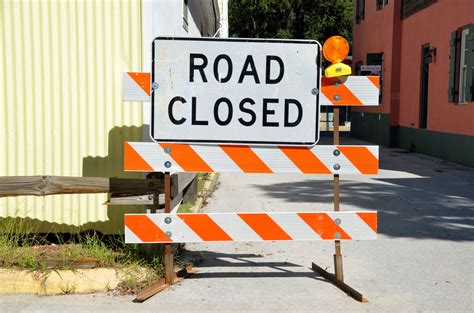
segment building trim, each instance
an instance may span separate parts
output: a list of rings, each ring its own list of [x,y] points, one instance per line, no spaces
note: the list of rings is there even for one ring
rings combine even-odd
[[[473,167],[474,167],[474,136],[448,133],[424,129],[413,128],[401,126],[389,126],[390,114],[378,113],[356,112],[351,112],[351,136],[384,146],[401,148],[411,152],[420,153]]]

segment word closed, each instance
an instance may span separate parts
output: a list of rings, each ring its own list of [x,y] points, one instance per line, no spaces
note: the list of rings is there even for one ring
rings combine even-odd
[[[151,133],[154,140],[162,142],[238,143],[276,145],[313,145],[317,142],[319,134],[319,113],[318,94],[320,86],[319,53],[319,45],[316,41],[286,40],[251,40],[235,39],[229,40],[201,38],[156,38],[153,44],[152,90],[152,120]]]

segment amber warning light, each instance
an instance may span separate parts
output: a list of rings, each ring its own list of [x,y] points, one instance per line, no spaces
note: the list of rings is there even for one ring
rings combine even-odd
[[[340,36],[333,36],[326,40],[323,46],[323,54],[326,59],[332,63],[325,71],[325,77],[333,77],[351,75],[351,67],[347,65],[342,63],[342,62],[347,56],[349,52],[349,45],[346,39]]]

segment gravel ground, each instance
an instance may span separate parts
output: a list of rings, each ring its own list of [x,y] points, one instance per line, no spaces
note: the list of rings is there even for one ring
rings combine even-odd
[[[187,254],[196,260],[197,274],[141,304],[131,302],[133,297],[110,294],[76,295],[41,297],[28,295],[0,296],[0,312],[58,312],[90,311],[105,312],[156,311],[169,312],[210,311],[226,312],[230,311],[313,312],[317,311],[420,312],[444,311],[473,312],[474,284],[473,266],[474,262],[474,169],[418,154],[408,153],[398,149],[381,148],[380,174],[376,176],[341,176],[341,210],[358,210],[371,209],[379,211],[379,236],[376,241],[342,242],[345,281],[366,296],[370,302],[365,304],[356,302],[332,285],[316,275],[309,268],[312,261],[333,272],[332,256],[335,246],[330,242],[286,242],[189,244]],[[250,175],[220,174],[219,187],[210,199],[205,212],[257,211],[293,211],[332,210],[332,182],[328,176],[306,175]],[[362,142],[346,139],[346,143],[365,144]]]

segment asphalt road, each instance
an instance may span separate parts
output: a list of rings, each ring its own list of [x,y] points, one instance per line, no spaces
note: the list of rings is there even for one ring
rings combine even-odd
[[[135,311],[190,312],[266,311],[277,312],[359,311],[378,312],[421,312],[444,311],[473,312],[474,280],[474,169],[433,158],[396,149],[381,148],[380,174],[376,176],[341,176],[341,210],[379,210],[379,238],[375,241],[344,242],[342,246],[345,281],[366,296],[370,302],[365,304],[356,302],[309,269],[312,261],[333,272],[333,242],[288,242],[187,244],[188,256],[198,260],[196,264],[198,271],[194,276],[140,304],[132,303],[132,297],[107,294],[40,297],[36,296],[0,296],[0,312],[72,312],[76,311],[125,312]],[[204,210],[212,212],[253,211],[293,211],[332,210],[332,182],[328,176],[308,175],[250,175],[220,174],[218,188]]]

